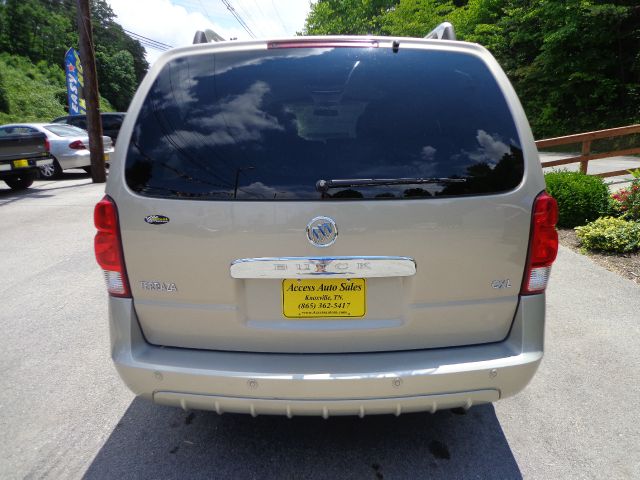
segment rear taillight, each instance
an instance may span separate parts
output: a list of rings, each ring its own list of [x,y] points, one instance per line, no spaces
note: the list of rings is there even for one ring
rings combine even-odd
[[[556,200],[545,192],[541,192],[534,201],[527,265],[521,291],[523,295],[541,293],[546,289],[552,264],[557,255],[558,247],[558,236],[555,228],[558,218],[558,208]]]
[[[86,149],[86,147],[84,143],[80,140],[75,140],[77,141],[74,141],[69,144],[69,148],[74,149]]]
[[[50,152],[51,150],[51,148],[50,143],[48,139],[45,139],[45,151]]]
[[[130,297],[130,292],[124,262],[116,205],[107,195],[101,201],[96,204],[94,211],[94,222],[98,231],[94,241],[95,253],[97,262],[104,271],[108,291],[110,295],[120,297]]]

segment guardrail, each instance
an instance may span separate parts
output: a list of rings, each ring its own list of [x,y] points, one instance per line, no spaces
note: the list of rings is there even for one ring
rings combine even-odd
[[[541,162],[542,167],[547,167],[563,165],[574,163],[580,163],[580,172],[587,174],[589,161],[598,160],[618,156],[640,154],[640,147],[626,149],[606,152],[591,153],[591,144],[594,140],[617,137],[640,133],[640,124],[597,131],[595,131],[535,141],[538,148],[548,148],[556,146],[581,143],[581,155],[552,161]],[[629,172],[626,170],[618,170],[616,171],[599,173],[595,176],[606,177],[624,175]]]

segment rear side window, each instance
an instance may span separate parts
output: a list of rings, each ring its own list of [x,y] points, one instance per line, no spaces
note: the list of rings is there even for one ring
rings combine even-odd
[[[493,76],[481,59],[469,54],[402,48],[396,53],[387,48],[296,48],[272,50],[195,55],[170,61],[158,75],[139,112],[128,149],[125,175],[128,186],[137,193],[154,197],[217,200],[262,200],[369,199],[384,200],[469,195],[503,192],[513,189],[523,180],[523,158],[516,127],[505,100]]]

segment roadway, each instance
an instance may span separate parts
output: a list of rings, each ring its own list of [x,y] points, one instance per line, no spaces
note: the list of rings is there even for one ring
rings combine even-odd
[[[562,247],[549,286],[545,360],[530,386],[518,396],[463,412],[356,418],[308,418],[252,417],[204,412],[189,412],[153,405],[133,397],[117,376],[109,357],[106,296],[102,276],[93,259],[92,208],[102,195],[103,186],[91,184],[87,175],[67,173],[62,181],[37,182],[31,191],[16,194],[0,186],[0,325],[4,326],[0,341],[0,478],[122,478],[360,478],[383,479],[418,478],[544,479],[555,478],[640,478],[640,434],[637,409],[640,387],[640,287]]]

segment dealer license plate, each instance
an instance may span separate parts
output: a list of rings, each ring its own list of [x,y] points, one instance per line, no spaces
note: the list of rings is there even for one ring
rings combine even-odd
[[[366,284],[365,279],[346,279],[285,279],[282,283],[283,315],[288,318],[327,318],[364,317],[366,310]]]
[[[14,160],[13,163],[14,168],[24,168],[29,166],[29,163],[27,159],[22,159],[18,160]]]

